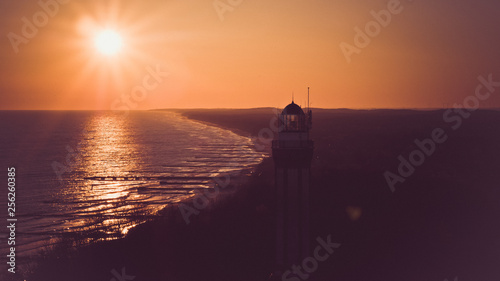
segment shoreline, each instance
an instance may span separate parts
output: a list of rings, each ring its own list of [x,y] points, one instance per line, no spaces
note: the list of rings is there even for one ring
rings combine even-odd
[[[233,132],[234,133],[243,137],[251,139],[251,133],[244,130],[229,127],[215,123],[195,118],[189,117],[187,113],[188,112],[179,112],[175,110],[170,111],[173,112],[177,113],[180,117],[184,118],[209,126],[215,127]]]
[[[249,139],[253,144],[252,149],[257,152],[261,153],[262,159],[259,163],[239,170],[236,172],[227,174],[221,177],[228,177],[228,182],[227,186],[222,186],[221,191],[215,198],[209,198],[210,195],[207,196],[201,195],[201,198],[205,197],[210,202],[208,206],[198,211],[208,210],[215,207],[214,205],[223,200],[229,200],[229,197],[238,193],[239,189],[249,184],[251,180],[251,178],[261,166],[266,159],[270,158],[270,154],[263,151],[259,151],[256,146],[256,142],[252,137],[251,132],[236,128],[233,128],[201,119],[188,116],[185,112],[170,111],[177,113],[181,118],[185,118],[195,122],[225,130],[230,131],[242,137]],[[195,200],[198,195],[194,195],[175,204],[173,208],[180,209],[179,204],[188,204],[191,206],[196,205]],[[165,209],[171,206],[166,206],[157,213],[161,213]]]
[[[231,126],[225,125],[218,123],[205,120],[195,116],[190,115],[188,110],[154,110],[157,111],[167,111],[174,112],[178,114],[182,117],[205,125],[219,128],[225,130],[230,131],[240,136],[247,138],[251,141],[253,145],[252,149],[253,149],[257,152],[263,153],[266,157],[264,158],[271,157],[271,149],[270,145],[263,144],[264,149],[258,149],[258,142],[257,144],[258,139],[257,134],[255,134],[249,130],[242,129]]]
[[[209,126],[229,131],[242,137],[250,139],[252,142],[252,149],[262,154],[262,159],[259,163],[248,166],[238,170],[239,171],[230,173],[231,181],[232,182],[237,185],[243,185],[256,170],[265,158],[270,156],[257,150],[255,146],[255,142],[249,137],[250,133],[246,131],[228,127],[202,120],[189,117],[182,113],[175,110],[152,110],[158,112],[166,111],[171,112],[178,116],[178,117]],[[30,249],[24,253],[20,253],[19,257],[24,258],[35,258],[41,254],[38,253],[57,246],[61,242],[57,241],[55,242],[48,242],[34,248]],[[103,242],[122,239],[127,236],[128,232],[146,222],[142,222],[137,225],[130,228],[129,229],[126,234],[120,237],[111,237],[108,239],[89,242],[88,245]],[[182,203],[191,202],[195,194],[178,202],[169,204],[156,211],[152,216],[157,216],[162,213],[163,210],[171,205],[175,205]],[[76,237],[81,235],[78,233],[65,233],[60,236],[51,239],[63,240],[68,238],[66,237]],[[225,192],[229,191],[227,188]],[[42,239],[38,241],[45,241]],[[225,175],[221,176],[225,178]]]
[[[115,239],[93,242],[88,244],[79,242],[81,239],[85,240],[85,233],[81,233],[77,235],[71,235],[61,238],[61,243],[54,246],[44,247],[38,251],[35,255],[25,259],[29,262],[21,267],[24,274],[28,273],[27,277],[31,276],[29,273],[33,267],[40,269],[44,267],[49,268],[54,265],[48,259],[52,256],[64,257],[67,261],[80,259],[81,253],[105,254],[106,250],[101,250],[101,248],[120,248],[127,244],[129,248],[137,240],[141,241],[146,240],[148,236],[155,232],[155,229],[161,229],[168,225],[175,226],[174,229],[183,229],[179,232],[185,231],[193,226],[206,225],[212,221],[217,220],[217,213],[220,213],[222,209],[236,207],[231,205],[241,205],[235,201],[241,202],[245,201],[248,196],[249,188],[260,176],[266,165],[270,161],[269,156],[255,148],[255,144],[252,140],[253,145],[252,149],[258,152],[262,153],[262,159],[259,163],[219,177],[226,179],[227,185],[223,186],[215,197],[207,198],[207,205],[199,209],[195,207],[197,198],[199,194],[194,194],[190,197],[175,203],[167,205],[160,209],[154,217],[131,228],[125,236]],[[209,122],[188,117],[181,113],[178,113],[181,117],[210,126],[230,131],[240,136],[248,138],[249,132],[242,130],[237,130]],[[181,211],[181,206],[188,206],[188,208],[194,208],[199,214],[189,216],[189,223],[187,223]],[[43,272],[42,275],[32,275],[39,280],[45,280]],[[48,274],[47,279],[59,280],[58,277],[48,277],[53,274]],[[116,249],[109,251],[112,252],[116,251]]]
[[[249,275],[266,276],[271,264],[272,247],[262,245],[262,240],[268,245],[272,244],[272,228],[268,226],[274,222],[269,201],[269,183],[273,180],[266,172],[273,163],[267,158],[256,166],[253,174],[242,174],[237,181],[233,180],[206,208],[199,210],[199,214],[191,216],[189,224],[184,220],[178,207],[182,204],[193,206],[194,197],[166,206],[158,212],[156,217],[131,229],[125,237],[109,241],[102,241],[74,248],[65,248],[60,245],[45,253],[36,262],[37,274],[25,276],[27,280],[48,281],[65,280],[73,275],[72,280],[97,280],[102,276],[108,276],[105,280],[114,277],[108,273],[114,268],[118,270],[126,265],[128,275],[141,276],[141,280],[168,280],[183,276],[180,280],[203,280],[202,276],[216,276],[225,273],[215,268],[204,268],[210,273],[196,272],[189,272],[191,267],[204,267],[207,263],[213,265],[237,262],[230,269],[233,280],[243,272],[242,265],[231,258],[256,249],[265,253],[250,264],[258,265],[255,273],[249,271]],[[242,245],[236,249],[224,248],[227,254],[219,254],[220,250],[217,245],[227,245]],[[207,261],[201,258],[208,255],[214,258],[218,261]],[[95,269],[95,273],[85,271],[88,266]],[[161,260],[154,258],[159,255],[158,251],[163,252]],[[75,278],[75,272],[79,272],[82,279]],[[239,280],[257,280],[253,278],[239,278]],[[71,245],[75,241],[68,239],[67,243]],[[148,270],[153,263],[155,270]],[[224,277],[218,280],[229,280]],[[164,266],[172,263],[171,267]],[[30,263],[28,267],[35,266]]]

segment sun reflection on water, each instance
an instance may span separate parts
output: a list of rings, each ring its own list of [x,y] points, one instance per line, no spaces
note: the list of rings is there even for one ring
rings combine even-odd
[[[227,131],[205,125],[164,113],[132,113],[127,118],[111,112],[96,112],[88,119],[79,144],[79,160],[71,174],[71,180],[67,182],[59,194],[57,207],[67,218],[59,229],[64,229],[63,233],[80,239],[77,243],[89,243],[94,241],[116,239],[124,236],[134,227],[154,217],[164,207],[195,195],[195,190],[209,187],[209,182],[199,178],[216,177],[247,168],[260,162],[263,156],[252,149],[250,141]],[[165,185],[153,180],[137,180],[131,181],[112,179],[137,176],[162,177],[174,176],[186,179]],[[111,180],[94,179],[95,177],[105,177]]]
[[[93,116],[86,124],[80,145],[80,160],[77,170],[79,177],[74,179],[78,184],[73,188],[71,197],[81,205],[74,214],[82,219],[68,220],[68,229],[101,239],[111,239],[116,238],[127,229],[136,224],[129,218],[140,208],[135,202],[128,199],[133,188],[130,184],[118,182],[95,183],[84,179],[93,176],[108,176],[112,177],[127,176],[132,172],[138,170],[137,160],[139,156],[137,144],[130,129],[130,124],[128,119],[117,114],[102,112]]]
[[[137,168],[136,157],[138,155],[136,142],[133,139],[133,135],[129,130],[127,119],[118,115],[110,114],[96,116],[86,126],[86,134],[84,138],[83,150],[86,155],[84,163],[86,170],[89,175],[123,176]]]

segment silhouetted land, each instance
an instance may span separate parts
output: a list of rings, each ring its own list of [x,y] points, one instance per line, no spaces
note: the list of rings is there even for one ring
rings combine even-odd
[[[314,275],[318,280],[378,280],[433,281],[452,280],[457,276],[459,280],[500,280],[500,162],[500,111],[476,111],[456,130],[451,129],[455,122],[448,123],[443,120],[443,110],[435,111],[384,110],[364,111],[341,110],[314,110],[312,137],[316,143],[312,171],[313,178],[312,201],[312,238],[332,236],[332,241],[343,244],[325,261],[320,263]],[[116,269],[119,273],[124,266],[128,275],[136,276],[134,280],[178,280],[182,281],[221,280],[264,280],[272,267],[274,249],[273,182],[274,173],[272,160],[268,157],[245,183],[233,182],[235,192],[225,194],[213,205],[192,218],[192,222],[188,225],[183,221],[177,208],[166,208],[162,217],[133,229],[125,239],[98,244],[70,252],[60,249],[47,254],[31,280],[112,280],[111,270]],[[268,128],[274,113],[270,108],[247,110],[182,110],[185,116],[231,129],[243,135],[257,136],[263,128]],[[391,193],[383,173],[388,170],[397,174],[400,154],[407,160],[410,153],[417,148],[414,141],[430,138],[433,130],[438,127],[444,130],[448,138],[443,144],[437,144],[435,152],[403,182],[395,185],[396,191]]]

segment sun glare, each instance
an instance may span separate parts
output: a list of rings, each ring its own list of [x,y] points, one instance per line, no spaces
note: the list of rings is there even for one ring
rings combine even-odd
[[[95,41],[94,41],[96,49],[101,53],[105,55],[114,55],[118,53],[121,49],[122,47],[122,39],[120,35],[116,32],[112,30],[103,30],[95,37]]]

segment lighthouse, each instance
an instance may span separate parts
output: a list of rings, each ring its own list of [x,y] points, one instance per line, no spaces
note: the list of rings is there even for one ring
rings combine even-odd
[[[277,137],[272,142],[272,153],[275,164],[276,220],[276,266],[274,276],[279,276],[293,265],[298,265],[302,263],[303,259],[310,255],[309,246],[309,205],[311,176],[310,169],[313,151],[313,142],[308,135],[312,124],[312,113],[309,108],[304,112],[302,108],[293,102],[286,106],[278,117],[279,123],[279,129]]]

